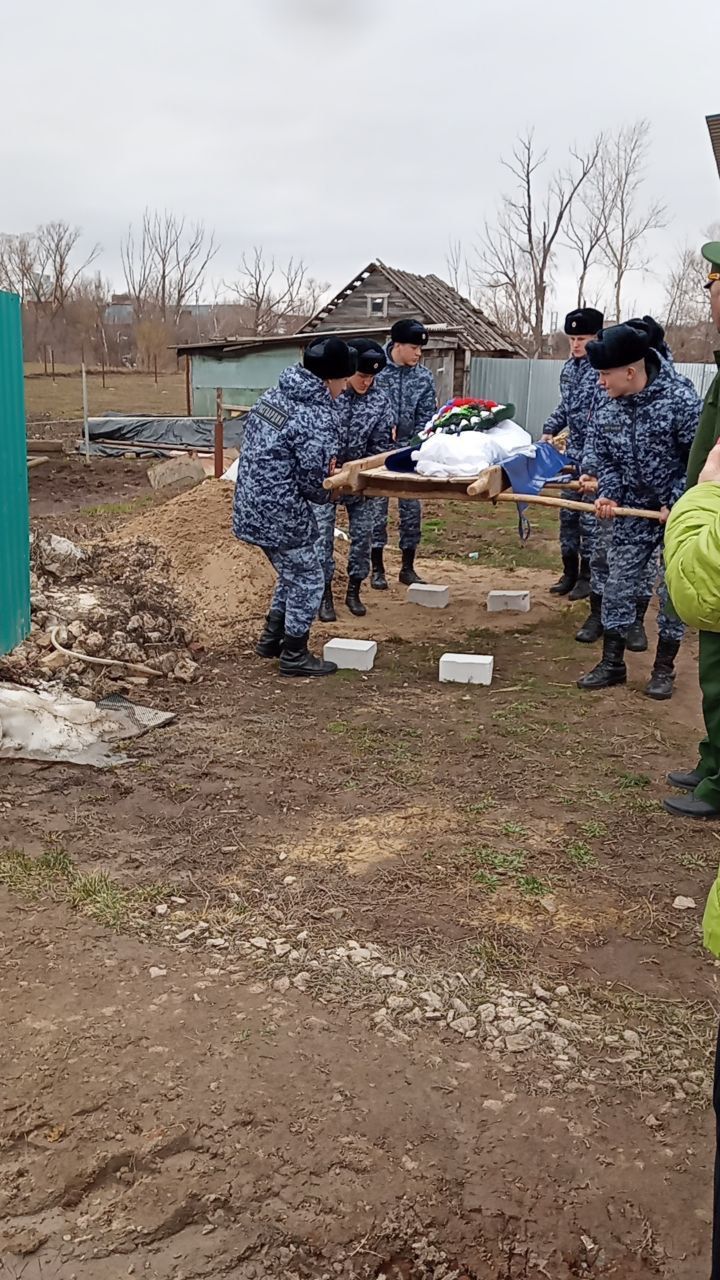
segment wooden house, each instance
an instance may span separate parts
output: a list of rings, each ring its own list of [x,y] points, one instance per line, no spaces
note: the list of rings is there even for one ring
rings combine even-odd
[[[301,331],[303,335],[340,330],[364,332],[386,325],[388,331],[397,319],[412,317],[422,321],[428,329],[430,338],[425,354],[425,363],[433,373],[440,402],[469,392],[471,360],[475,357],[524,358],[527,354],[516,340],[504,332],[477,307],[436,275],[420,275],[394,269],[377,260],[368,265],[342,290],[325,305]]]

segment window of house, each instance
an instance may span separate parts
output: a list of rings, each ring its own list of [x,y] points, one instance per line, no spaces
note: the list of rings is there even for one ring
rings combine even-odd
[[[387,318],[388,312],[388,294],[383,295],[372,295],[368,297],[368,316],[383,319]]]

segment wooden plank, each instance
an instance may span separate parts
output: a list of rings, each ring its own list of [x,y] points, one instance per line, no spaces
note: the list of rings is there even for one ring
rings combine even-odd
[[[27,440],[27,451],[29,454],[50,453],[60,453],[64,452],[65,446],[63,440],[45,439],[38,439],[34,440]]]
[[[50,458],[47,456],[40,456],[38,457],[28,458],[27,463],[28,470],[29,469],[36,467],[49,462]]]

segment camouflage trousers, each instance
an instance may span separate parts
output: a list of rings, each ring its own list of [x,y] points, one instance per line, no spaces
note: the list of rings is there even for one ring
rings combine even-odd
[[[559,531],[560,546],[563,556],[570,554],[578,554],[584,559],[590,560],[592,554],[596,531],[597,522],[591,504],[593,500],[588,498],[589,514],[564,509],[560,510]],[[564,491],[562,496],[571,500],[577,501],[579,495],[575,490]]]
[[[608,576],[608,554],[612,544],[615,522],[611,520],[596,520],[597,526],[591,559],[591,590],[594,594],[603,595]],[[661,558],[661,548],[658,546],[648,562],[644,577],[641,583],[639,599],[651,599],[662,571]]]
[[[399,543],[401,550],[416,549],[421,542],[421,502],[414,499],[399,499],[400,535]],[[387,545],[388,535],[388,519],[389,499],[380,497],[367,500],[372,509],[372,549],[382,549]]]
[[[272,600],[271,610],[285,613],[285,633],[293,638],[305,635],[310,629],[317,613],[324,590],[324,579],[317,555],[315,543],[300,548],[288,549],[262,548],[279,576]]]
[[[372,508],[370,500],[356,498],[335,504],[321,505],[313,507],[318,527],[319,535],[315,546],[323,572],[325,585],[329,585],[333,580],[335,571],[334,548],[334,535],[339,509],[346,507],[350,540],[348,559],[348,576],[365,580],[370,573],[370,553],[372,530]]]
[[[607,556],[607,575],[602,593],[602,621],[605,631],[615,631],[624,636],[635,619],[638,598],[651,596],[656,573],[658,575],[657,590],[659,605],[657,624],[660,639],[680,643],[684,633],[684,625],[675,615],[669,603],[662,556],[663,526],[653,521],[627,518],[616,521],[602,521],[598,523],[613,525]]]

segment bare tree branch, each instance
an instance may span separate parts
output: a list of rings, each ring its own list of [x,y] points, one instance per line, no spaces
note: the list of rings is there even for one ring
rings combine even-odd
[[[623,287],[628,273],[645,269],[644,242],[648,233],[666,225],[666,208],[658,201],[642,206],[641,196],[650,137],[650,127],[648,121],[642,120],[622,128],[603,146],[601,161],[596,170],[592,194],[605,220],[599,247],[601,256],[612,275],[615,318],[621,319]]]
[[[291,257],[283,267],[278,268],[274,258],[267,259],[261,246],[255,246],[250,255],[244,253],[238,270],[239,279],[226,285],[234,297],[251,312],[250,324],[254,334],[261,336],[276,333],[295,333],[315,311],[328,286],[309,277],[304,262]]]
[[[516,181],[512,193],[504,195],[495,227],[486,224],[480,252],[479,281],[491,313],[500,323],[502,314],[512,320],[512,330],[519,338],[529,340],[533,356],[538,356],[542,350],[545,308],[553,281],[553,272],[560,234],[567,225],[575,200],[597,164],[603,140],[599,136],[586,153],[570,149],[571,164],[567,169],[554,173],[543,192],[538,175],[546,160],[546,152],[538,153],[533,132],[529,132],[517,141],[511,159],[503,163]]]

